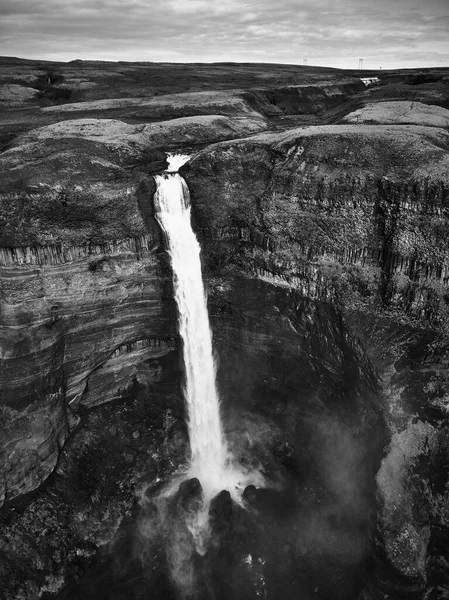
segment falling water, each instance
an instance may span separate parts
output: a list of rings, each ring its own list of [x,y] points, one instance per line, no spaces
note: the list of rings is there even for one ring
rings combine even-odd
[[[190,199],[187,184],[176,171],[190,157],[183,155],[168,155],[169,165],[166,174],[155,176],[157,190],[154,199],[157,219],[165,234],[173,272],[175,297],[178,310],[179,328],[183,343],[183,355],[185,366],[185,386],[184,393],[188,411],[188,426],[191,450],[191,458],[188,475],[200,479],[206,503],[217,493],[226,488],[236,500],[243,486],[255,480],[235,466],[229,453],[222,428],[216,380],[216,370],[213,355],[212,340],[201,270],[200,247],[190,223]]]

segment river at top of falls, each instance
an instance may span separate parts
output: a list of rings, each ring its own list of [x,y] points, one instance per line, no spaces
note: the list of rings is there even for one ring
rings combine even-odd
[[[191,457],[188,472],[188,477],[198,477],[203,490],[205,500],[208,504],[213,496],[226,488],[237,502],[243,489],[248,483],[261,484],[260,477],[257,473],[249,474],[235,464],[228,448],[222,428],[219,397],[216,384],[216,368],[213,354],[212,339],[201,269],[200,246],[191,226],[190,215],[191,211],[189,191],[186,182],[176,171],[190,158],[186,155],[168,155],[169,166],[166,174],[155,176],[157,188],[154,198],[156,217],[165,235],[173,273],[174,291],[178,312],[178,325],[183,344],[183,356],[185,368],[185,378],[184,395],[187,407]]]

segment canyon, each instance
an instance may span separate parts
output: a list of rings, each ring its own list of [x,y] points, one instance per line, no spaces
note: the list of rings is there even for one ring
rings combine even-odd
[[[225,494],[216,496],[210,511],[216,544],[203,558],[190,553],[184,567],[197,563],[196,598],[275,597],[380,599],[449,597],[448,537],[448,329],[449,70],[382,72],[380,85],[366,88],[357,73],[289,65],[160,65],[149,63],[56,63],[0,59],[0,328],[0,442],[0,572],[4,599],[94,598],[107,585],[107,598],[179,597],[167,566],[162,534],[154,520],[154,500],[162,487],[184,464],[189,451],[183,394],[183,362],[170,264],[152,201],[157,187],[153,178],[167,167],[166,153],[180,151],[192,156],[180,170],[190,190],[193,228],[200,242],[225,432],[239,462],[258,464],[268,483],[265,488],[247,490],[244,510]],[[194,487],[180,489],[171,511],[182,511],[196,494]],[[174,529],[168,538],[185,539]]]

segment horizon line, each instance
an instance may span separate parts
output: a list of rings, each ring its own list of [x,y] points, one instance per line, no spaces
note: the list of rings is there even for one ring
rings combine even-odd
[[[6,55],[0,55],[0,60],[6,59],[23,61],[67,64],[80,63],[91,63],[130,64],[151,64],[155,65],[159,64],[178,65],[184,65],[188,64],[193,65],[268,65],[276,66],[297,67],[307,70],[312,68],[321,69],[329,69],[339,71],[351,71],[359,73],[371,71],[381,71],[385,72],[392,71],[407,71],[419,69],[449,69],[449,64],[446,66],[437,65],[406,67],[370,67],[366,66],[361,69],[353,67],[336,67],[328,65],[319,65],[309,64],[305,65],[300,63],[251,61],[200,61],[196,60],[178,61],[161,61],[137,60],[123,60],[119,59],[115,60],[91,58],[73,59],[66,61],[58,59],[54,59]]]

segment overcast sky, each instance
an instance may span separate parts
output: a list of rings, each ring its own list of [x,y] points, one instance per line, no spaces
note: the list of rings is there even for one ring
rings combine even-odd
[[[57,60],[88,59],[196,62],[229,61],[302,63],[306,57],[309,65],[322,65],[357,68],[359,58],[364,58],[364,68],[378,68],[449,65],[449,0],[131,0],[0,0],[0,55]]]

